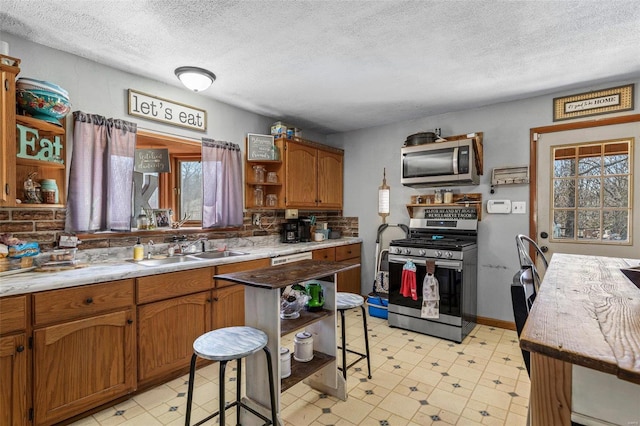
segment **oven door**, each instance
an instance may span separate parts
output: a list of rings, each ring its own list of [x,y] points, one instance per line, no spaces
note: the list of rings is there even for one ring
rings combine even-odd
[[[430,259],[398,255],[389,255],[389,305],[396,305],[416,309],[418,317],[422,306],[422,286],[426,273],[426,260],[435,260],[436,269],[434,274],[439,284],[440,305],[439,310],[441,316],[450,316],[460,318],[454,322],[461,322],[462,312],[461,294],[463,278],[462,260]],[[411,297],[405,297],[400,294],[403,268],[409,259],[416,265],[416,272],[417,300],[414,301]]]

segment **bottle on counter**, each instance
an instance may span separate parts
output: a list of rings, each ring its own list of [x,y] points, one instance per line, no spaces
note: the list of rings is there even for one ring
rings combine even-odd
[[[144,247],[141,243],[140,237],[138,237],[136,243],[133,247],[133,260],[136,261],[140,261],[144,259]]]

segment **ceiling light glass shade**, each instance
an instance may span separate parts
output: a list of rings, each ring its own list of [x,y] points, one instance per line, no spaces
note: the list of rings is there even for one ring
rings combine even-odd
[[[216,77],[212,72],[201,68],[188,66],[186,67],[180,67],[175,70],[175,74],[186,87],[196,92],[205,90],[215,81]]]

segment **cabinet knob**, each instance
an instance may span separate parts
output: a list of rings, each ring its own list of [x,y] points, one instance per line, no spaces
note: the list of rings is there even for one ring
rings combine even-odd
[[[93,301],[92,297],[88,297],[85,302],[87,303],[85,304],[92,304],[93,302]]]
[[[207,303],[211,303],[212,301],[212,299],[211,298],[207,298],[206,301]]]
[[[127,324],[131,325],[132,323],[133,325],[133,320],[132,319],[128,319],[127,322]]]
[[[20,353],[24,351],[25,347],[23,345],[19,345],[16,349],[17,352]]]
[[[219,298],[218,297],[214,297],[213,300],[217,302],[218,300],[219,302]]]

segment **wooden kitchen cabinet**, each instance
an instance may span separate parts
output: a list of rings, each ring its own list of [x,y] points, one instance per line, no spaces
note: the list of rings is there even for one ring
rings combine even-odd
[[[136,313],[134,307],[134,281],[131,279],[64,289],[41,292],[33,295],[33,307],[36,326],[33,332],[33,379],[34,425],[51,425],[122,396],[132,393],[136,387]]]
[[[231,326],[241,326],[245,325],[244,293],[244,285],[237,284],[229,281],[219,279],[215,279],[215,289],[213,292],[213,321],[212,328],[215,329]],[[216,267],[216,275],[269,267],[271,263],[270,259],[258,259],[256,260],[220,265]]]
[[[335,252],[335,248],[334,247],[330,247],[328,248],[318,249],[312,251],[312,259],[314,260],[318,260],[335,261],[336,259]]]
[[[213,277],[213,268],[208,267],[136,278],[138,329],[138,387],[147,387],[173,377],[182,371],[188,369],[193,350],[193,340],[211,329],[211,320]]]
[[[337,288],[339,292],[346,292],[358,294],[361,294],[361,266],[342,272],[338,273],[338,281]],[[335,260],[347,262],[353,264],[361,264],[361,243],[357,244],[353,244],[335,247]]]
[[[280,153],[280,159],[276,160],[247,160],[245,164],[245,207],[248,209],[283,209],[285,196],[284,187],[284,170],[282,158],[282,154],[284,151],[284,140],[278,138],[274,143]],[[264,182],[256,182],[255,175],[254,167],[261,166],[265,168],[264,177]],[[255,202],[255,189],[259,185],[263,191],[263,206],[258,206]],[[267,206],[267,195],[276,195],[277,201],[276,206]],[[275,173],[277,178],[277,182],[267,182],[267,174],[270,172]]]
[[[343,152],[337,149],[323,146],[319,144],[305,143],[286,140],[285,145],[285,156],[286,180],[285,191],[286,195],[285,204],[287,208],[317,208],[341,210],[343,203]]]
[[[10,58],[0,54],[0,58],[6,58],[17,62],[12,66],[7,65],[0,61],[0,75],[2,82],[2,86],[0,89],[0,200],[0,207],[14,206],[16,198],[16,171],[15,167],[16,149],[16,130],[15,121],[16,111],[15,84],[16,77],[20,71],[19,65],[20,61],[15,58]]]
[[[34,180],[38,182],[44,179],[55,179],[58,189],[58,202],[54,204],[29,204],[29,208],[40,208],[63,207],[66,203],[66,174],[65,129],[66,121],[62,118],[60,126],[41,120],[32,117],[16,114],[16,78],[20,71],[19,64],[21,60],[0,55],[0,56],[17,62],[12,66],[6,65],[0,61],[0,74],[2,81],[0,100],[0,207],[8,207],[17,206],[16,198],[25,201],[23,189],[24,182],[31,173],[36,173]],[[54,154],[58,156],[60,161],[53,161]],[[21,144],[21,139],[30,142]],[[22,153],[20,147],[24,145],[24,149]],[[40,159],[34,158],[42,154]]]
[[[198,337],[211,329],[211,291],[207,291],[147,304],[138,307],[138,386],[143,387],[170,377],[174,372],[188,368],[193,351],[193,342]]]
[[[27,341],[28,317],[28,296],[9,297],[0,299],[0,383],[2,388],[0,392],[0,425],[16,426],[29,424],[30,391],[28,370],[29,360],[29,353]]]

